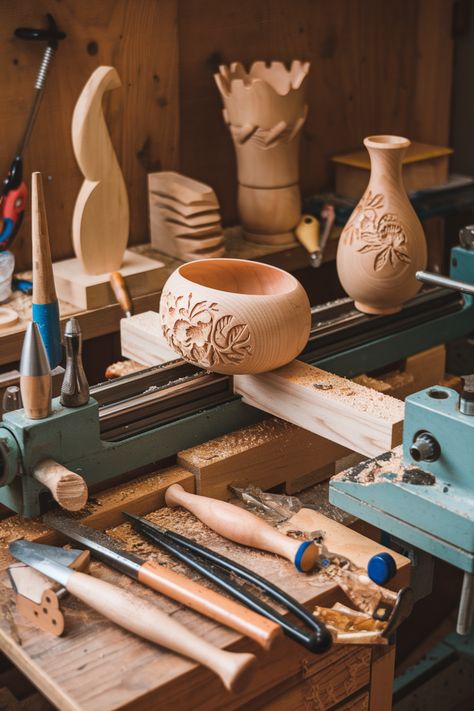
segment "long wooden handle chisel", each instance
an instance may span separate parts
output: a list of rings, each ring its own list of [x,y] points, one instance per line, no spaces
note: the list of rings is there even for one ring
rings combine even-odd
[[[13,556],[60,583],[66,590],[109,619],[132,633],[196,661],[207,667],[218,675],[228,690],[239,691],[246,685],[251,670],[256,660],[254,655],[246,653],[234,653],[219,649],[193,633],[152,604],[121,588],[87,574],[75,571],[55,561],[53,547],[21,540],[10,543],[9,550]],[[59,556],[62,549],[57,549]]]
[[[236,602],[204,586],[149,559],[144,559],[121,548],[117,541],[103,532],[91,528],[63,515],[59,511],[44,515],[44,522],[72,540],[87,548],[93,556],[124,574],[212,619],[249,637],[265,649],[269,649],[275,638],[282,633],[280,626]]]
[[[311,570],[316,564],[319,553],[319,548],[310,541],[301,542],[288,537],[278,531],[258,517],[250,512],[228,503],[197,495],[186,492],[180,484],[174,484],[167,489],[165,496],[166,504],[171,507],[182,506],[192,513],[210,528],[224,537],[241,544],[277,554],[291,561],[299,571],[305,572]]]

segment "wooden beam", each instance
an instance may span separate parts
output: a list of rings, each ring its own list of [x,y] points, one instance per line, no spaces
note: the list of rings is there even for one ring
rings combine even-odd
[[[269,489],[279,484],[310,477],[319,471],[319,476],[315,481],[312,477],[306,486],[329,477],[327,466],[348,453],[344,447],[286,422],[275,419],[270,419],[222,436],[178,453],[177,463],[196,475],[196,490],[199,494],[221,499],[232,498],[227,485],[233,482],[250,482],[263,489]],[[301,490],[290,486],[291,491]]]
[[[404,411],[404,404],[393,398],[299,361],[293,361],[288,365],[271,372],[255,375],[234,375],[234,391],[242,396],[244,402],[290,422],[368,457],[372,457],[391,449],[401,443]]]
[[[143,364],[151,366],[160,364],[178,359],[180,356],[170,348],[162,333],[160,315],[155,311],[147,311],[122,320],[120,324],[121,350],[122,356]]]

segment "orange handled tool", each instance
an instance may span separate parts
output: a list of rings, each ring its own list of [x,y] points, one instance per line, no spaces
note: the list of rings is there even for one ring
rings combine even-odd
[[[45,522],[72,540],[87,548],[98,559],[147,586],[179,602],[212,619],[249,637],[265,649],[269,649],[276,636],[281,634],[281,627],[276,623],[232,600],[206,587],[151,560],[145,560],[122,549],[116,540],[105,534],[64,516],[59,511],[44,516]]]

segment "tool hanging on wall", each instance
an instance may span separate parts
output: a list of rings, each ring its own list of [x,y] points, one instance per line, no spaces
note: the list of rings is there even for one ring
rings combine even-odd
[[[48,13],[47,18],[48,27],[41,29],[27,27],[20,27],[15,30],[15,37],[26,40],[47,41],[47,43],[35,82],[35,94],[27,121],[8,174],[4,180],[0,198],[0,208],[2,213],[3,225],[0,234],[0,250],[8,250],[20,227],[23,219],[26,201],[27,189],[23,179],[23,168],[22,155],[30,137],[40,104],[48,71],[59,42],[66,37],[65,33],[60,31],[52,15]]]
[[[279,624],[283,630],[284,634],[314,653],[323,653],[329,650],[331,643],[331,637],[325,626],[294,598],[258,574],[230,559],[196,543],[195,541],[129,513],[123,512],[138,531],[168,553],[198,572],[254,611]],[[254,586],[295,616],[304,623],[307,629],[303,629],[291,623],[282,614],[235,582],[234,577],[238,577]]]

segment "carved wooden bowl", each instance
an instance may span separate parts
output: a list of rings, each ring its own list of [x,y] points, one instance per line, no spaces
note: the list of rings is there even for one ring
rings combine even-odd
[[[275,267],[251,261],[221,258],[195,261],[181,266],[170,276],[163,289],[160,306],[163,333],[170,346],[187,361],[211,371],[228,374],[258,373],[274,369],[288,363],[299,354],[306,344],[309,335],[311,318],[308,298],[302,286],[292,275]]]

